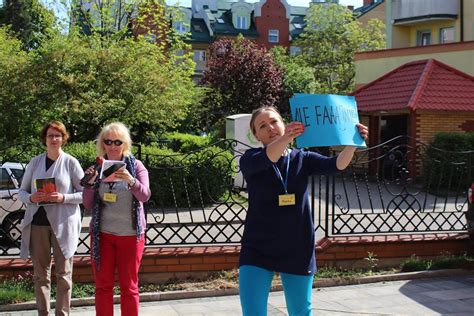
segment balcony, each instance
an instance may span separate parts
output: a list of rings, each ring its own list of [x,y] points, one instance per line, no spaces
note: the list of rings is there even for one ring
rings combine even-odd
[[[393,25],[411,25],[433,21],[456,20],[459,12],[458,4],[458,0],[422,0],[424,1],[416,0],[392,0],[392,21]]]

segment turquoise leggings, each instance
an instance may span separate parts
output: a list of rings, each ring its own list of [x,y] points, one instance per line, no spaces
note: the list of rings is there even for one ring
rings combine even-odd
[[[274,273],[273,271],[268,270],[254,266],[245,265],[240,267],[239,272],[239,285],[240,299],[242,308],[243,316],[267,316],[267,310],[268,298]],[[306,276],[284,273],[280,273],[284,291],[288,312],[290,316],[312,316],[312,312],[311,295],[312,291],[313,275]]]

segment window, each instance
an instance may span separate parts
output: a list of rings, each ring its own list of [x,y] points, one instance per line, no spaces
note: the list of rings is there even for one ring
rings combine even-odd
[[[9,189],[15,189],[15,186],[13,182],[6,169],[2,168],[0,170],[1,171],[0,176],[0,189],[4,190]]]
[[[301,47],[295,46],[290,46],[290,55],[293,56],[299,55],[303,52],[302,51]]]
[[[224,22],[225,21],[221,18],[218,18],[217,21],[219,24],[223,24]]]
[[[21,184],[24,173],[25,170],[23,169],[10,169],[11,172],[13,176],[17,181],[20,186]]]
[[[186,33],[186,27],[184,22],[180,21],[178,22],[176,22],[175,29],[176,29],[178,33],[182,34]]]
[[[235,28],[240,29],[247,29],[247,25],[246,20],[247,20],[245,16],[238,16],[237,19],[237,27]]]
[[[303,27],[303,25],[299,23],[293,23],[294,27],[297,29],[302,29]]]
[[[279,30],[271,29],[268,32],[268,42],[273,43],[278,43],[279,41]]]
[[[206,60],[206,51],[202,50],[196,50],[194,51],[193,60],[196,62],[205,62]]]
[[[441,28],[440,31],[440,43],[442,44],[447,43],[451,43],[455,41],[455,38],[454,27],[451,27],[447,28]]]
[[[430,45],[431,43],[431,31],[418,31],[417,34],[417,46],[423,46]]]

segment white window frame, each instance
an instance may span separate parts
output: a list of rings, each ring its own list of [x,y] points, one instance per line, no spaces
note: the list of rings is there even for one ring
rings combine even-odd
[[[269,29],[268,32],[268,42],[271,43],[279,43],[279,30],[277,29]]]
[[[455,42],[455,28],[453,27],[446,27],[444,28],[440,28],[440,43],[443,44],[447,43],[451,43]],[[452,39],[448,40],[445,40],[444,37],[445,31],[451,31],[452,33]]]
[[[417,31],[417,46],[422,46],[431,45],[432,43],[432,35],[431,30],[421,30]],[[424,42],[424,36],[427,35],[429,36],[429,40],[428,42]]]
[[[194,50],[193,59],[196,62],[205,62],[206,60],[206,51],[204,50]]]
[[[247,21],[246,16],[237,16],[236,27],[238,29],[247,29]]]
[[[175,24],[175,29],[179,34],[183,34],[187,32],[187,28],[184,21],[177,21]]]

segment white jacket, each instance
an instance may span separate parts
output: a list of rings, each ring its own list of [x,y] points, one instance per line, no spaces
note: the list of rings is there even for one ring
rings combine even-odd
[[[60,156],[47,171],[45,171],[46,161],[46,153],[41,154],[31,159],[26,168],[19,193],[19,197],[22,202],[27,204],[27,209],[21,225],[22,235],[21,250],[20,254],[21,258],[28,258],[31,233],[31,224],[34,215],[40,206],[30,201],[30,195],[36,191],[34,184],[34,179],[55,177],[56,188],[58,192],[64,194],[64,203],[44,206],[49,222],[58,242],[64,256],[67,259],[71,258],[76,252],[81,228],[81,217],[79,205],[82,201],[82,188],[80,181],[84,174],[82,169],[77,159],[70,155],[61,151]]]

